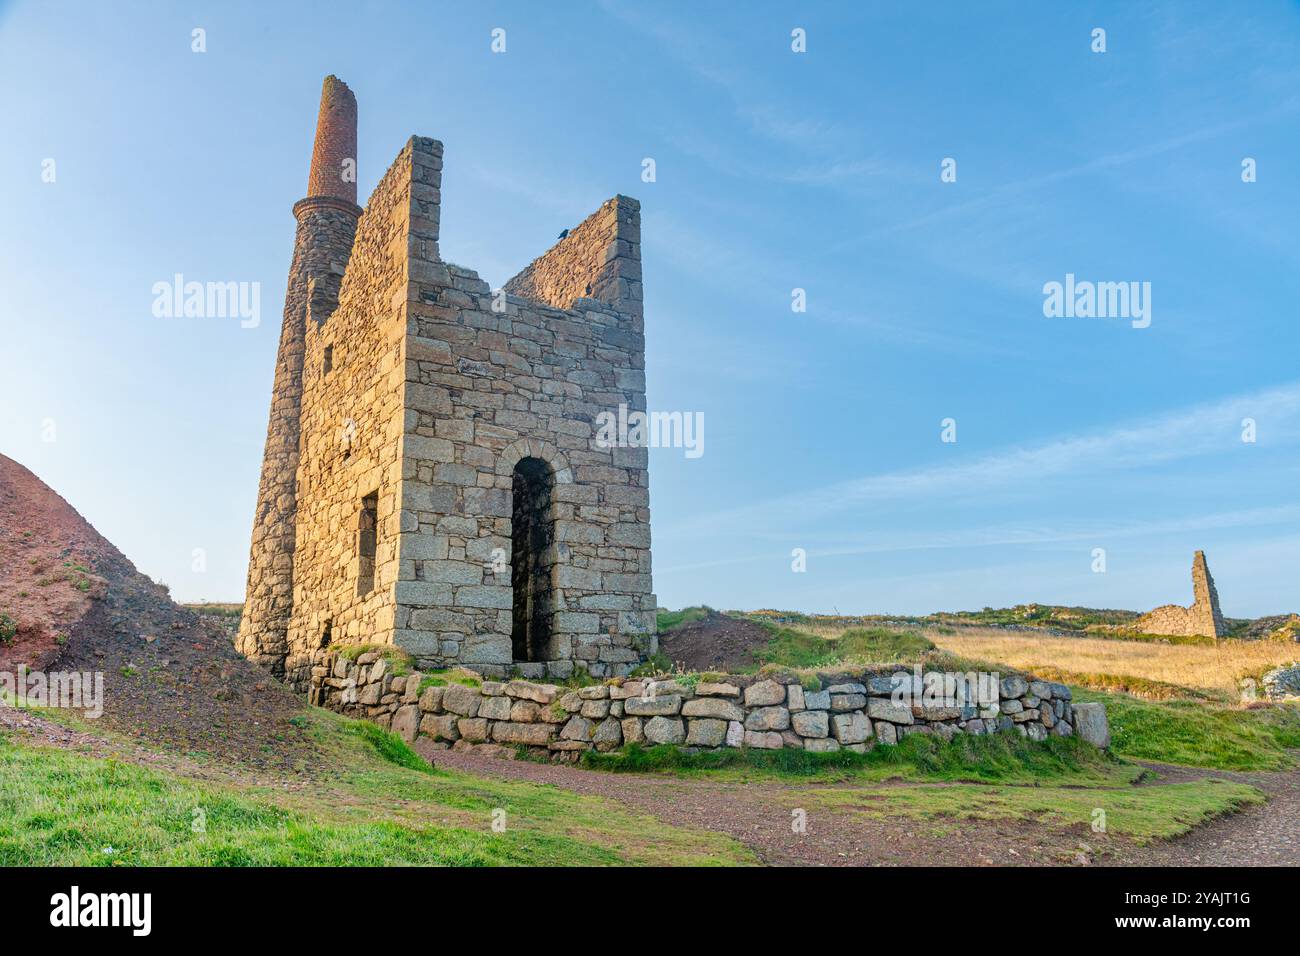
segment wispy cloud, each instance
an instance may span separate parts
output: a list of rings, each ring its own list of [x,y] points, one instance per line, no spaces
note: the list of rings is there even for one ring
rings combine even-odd
[[[745,554],[657,567],[656,574],[685,573],[719,567],[760,563],[779,564],[789,560],[789,546],[803,546],[810,559],[846,557],[904,552],[1015,547],[1037,547],[1078,543],[1103,546],[1120,539],[1148,538],[1261,526],[1272,529],[1300,522],[1300,504],[1203,514],[1195,514],[1150,521],[1101,521],[1058,527],[992,526],[944,531],[906,531],[846,539],[834,533],[824,534],[761,533],[750,537],[772,540],[772,546]]]
[[[942,465],[876,475],[819,487],[746,506],[699,517],[674,531],[702,531],[754,526],[779,527],[778,521],[796,527],[870,503],[978,496],[1040,483],[1049,478],[1135,469],[1208,454],[1239,449],[1242,418],[1254,418],[1265,429],[1270,442],[1293,442],[1300,433],[1300,381],[1279,387],[1199,405],[1147,419],[1131,421],[1106,430],[1074,435],[1031,447],[1010,447],[992,455]]]

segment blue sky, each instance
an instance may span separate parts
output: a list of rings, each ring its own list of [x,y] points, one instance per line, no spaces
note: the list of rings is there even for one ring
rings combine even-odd
[[[649,406],[705,414],[705,455],[651,452],[655,584],[662,604],[908,613],[1033,601],[1136,608],[1190,600],[1191,551],[1204,548],[1229,616],[1300,610],[1300,268],[1300,10],[1295,3],[1209,4],[622,4],[0,4],[0,96],[7,129],[0,155],[0,341],[4,342],[0,450],[34,469],[138,564],[185,600],[241,597],[293,222],[289,207],[304,194],[321,76],[336,72],[359,96],[359,194],[367,195],[412,132],[446,143],[441,252],[499,285],[615,192],[642,200]],[[1086,280],[1151,282],[1151,327],[1137,330],[1125,319],[1044,318],[1042,286],[1069,273]],[[151,287],[179,272],[194,280],[260,282],[262,320],[154,318]],[[191,53],[192,28],[206,29],[207,53]],[[506,29],[506,53],[490,52],[492,28]],[[807,30],[807,53],[791,52],[793,28]],[[793,288],[807,289],[807,312],[791,311]],[[956,419],[957,442],[941,442],[942,419]],[[1106,53],[1091,52],[1093,27],[1106,29]],[[940,182],[941,161],[956,159],[957,181]],[[807,571],[791,571],[791,549],[807,550]],[[1241,420],[1256,419],[1257,441],[1242,442]],[[1256,160],[1257,182],[1242,183],[1243,158]],[[641,182],[643,158],[655,159],[657,181]],[[1092,571],[1094,548],[1106,549],[1106,573]],[[42,182],[42,161],[53,158],[56,182]]]

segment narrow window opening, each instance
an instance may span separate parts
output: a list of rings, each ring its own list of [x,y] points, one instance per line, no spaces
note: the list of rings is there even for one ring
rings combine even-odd
[[[513,472],[512,547],[512,585],[513,593],[512,636],[513,660],[521,662],[547,661],[553,658],[551,627],[554,523],[552,511],[553,471],[543,459],[528,457],[519,462]]]
[[[368,595],[374,588],[376,552],[377,548],[377,492],[365,496],[362,500],[358,523],[358,551],[359,561],[358,565],[357,596]]]
[[[334,348],[332,344],[325,346],[323,360],[323,375],[328,376],[333,367]]]
[[[324,624],[319,647],[326,648],[330,646],[332,639],[332,628],[333,622],[332,618],[327,618]]]

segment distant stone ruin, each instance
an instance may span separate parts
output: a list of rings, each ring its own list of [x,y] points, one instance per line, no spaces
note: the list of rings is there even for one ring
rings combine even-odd
[[[297,224],[250,555],[246,601],[237,644],[241,652],[303,690],[310,679],[312,654],[333,644],[395,644],[423,667],[469,666],[487,676],[570,677],[579,669],[596,678],[621,677],[657,650],[651,572],[647,448],[609,446],[592,425],[603,411],[646,409],[639,202],[613,196],[496,293],[473,272],[441,260],[438,249],[443,146],[432,138],[411,137],[362,209],[356,202],[357,104],[346,84],[331,75],[324,83],[307,196],[293,206]]]
[[[1192,606],[1167,605],[1159,607],[1138,619],[1134,626],[1141,633],[1175,636],[1205,636],[1219,638],[1226,635],[1226,627],[1220,610],[1217,592],[1203,552],[1198,550],[1195,554],[1192,569],[1194,600]]]

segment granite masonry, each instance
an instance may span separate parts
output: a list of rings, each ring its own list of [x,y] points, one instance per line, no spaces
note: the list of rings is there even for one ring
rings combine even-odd
[[[615,679],[578,689],[517,679],[458,682],[453,675],[396,674],[392,660],[378,650],[351,655],[324,648],[311,653],[309,702],[355,717],[371,720],[411,741],[422,733],[441,746],[498,746],[512,752],[520,744],[544,755],[573,757],[585,750],[611,751],[627,743],[680,745],[693,748],[745,747],[756,749],[800,748],[811,751],[866,750],[918,732],[946,738],[1010,731],[1035,740],[1075,735],[1098,746],[1109,746],[1105,709],[1099,704],[1073,704],[1068,686],[1027,677],[990,675],[978,696],[959,691],[933,700],[922,691],[927,679],[952,677],[897,667],[817,679],[813,688],[790,676],[694,675],[660,679]]]
[[[1217,592],[1203,552],[1198,550],[1194,555],[1192,570],[1194,602],[1190,607],[1175,605],[1162,606],[1141,617],[1133,626],[1138,631],[1149,634],[1180,636],[1205,636],[1219,638],[1228,633],[1220,610]]]
[[[624,675],[657,649],[651,567],[647,449],[607,446],[597,439],[595,423],[602,411],[646,410],[639,203],[621,195],[609,200],[499,291],[438,254],[443,144],[421,136],[409,139],[362,209],[355,203],[356,99],[344,83],[331,76],[324,83],[307,197],[293,207],[298,222],[252,540],[245,611],[238,636],[239,650],[303,691],[313,682],[314,663],[334,644],[396,645],[424,668],[464,665],[490,677],[567,678],[580,669],[599,679]]]

